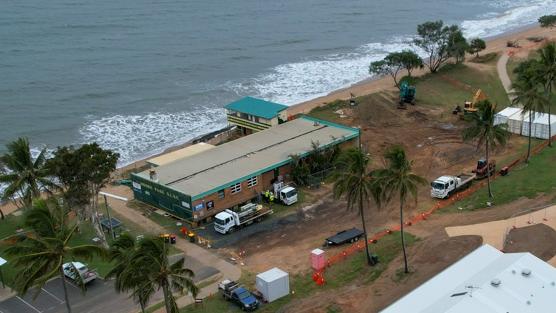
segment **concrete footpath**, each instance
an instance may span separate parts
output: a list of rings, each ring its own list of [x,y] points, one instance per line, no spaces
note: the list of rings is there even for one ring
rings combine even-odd
[[[450,237],[453,237],[465,235],[478,235],[482,237],[484,244],[488,244],[500,250],[503,250],[507,234],[514,228],[519,228],[541,223],[545,224],[556,230],[556,204],[536,211],[513,217],[507,219],[478,224],[452,227],[445,228],[445,230]],[[556,267],[556,256],[547,262]]]
[[[512,83],[507,71],[507,63],[509,59],[509,51],[504,51],[499,59],[497,63],[497,70],[499,78],[507,94],[510,101],[512,101],[515,97],[511,95],[512,91]]]

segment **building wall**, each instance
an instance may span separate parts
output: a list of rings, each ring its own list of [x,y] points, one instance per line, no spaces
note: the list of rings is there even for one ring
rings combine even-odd
[[[157,183],[133,174],[131,175],[132,182],[132,187],[135,199],[152,205],[165,210],[169,213],[177,217],[190,220],[192,218],[191,199],[189,196]]]
[[[193,211],[193,220],[201,220],[214,215],[221,211],[239,206],[254,199],[258,199],[259,195],[266,190],[272,190],[272,184],[275,180],[275,175],[278,174],[285,182],[289,182],[289,174],[291,170],[291,166],[289,164],[279,167],[276,172],[273,170],[269,171],[257,176],[257,184],[252,187],[248,187],[248,182],[246,181],[241,182],[241,191],[234,194],[231,193],[231,188],[227,188],[223,189],[224,193],[223,199],[218,192],[206,196],[201,199],[193,201],[192,205]],[[212,208],[207,207],[212,206]]]

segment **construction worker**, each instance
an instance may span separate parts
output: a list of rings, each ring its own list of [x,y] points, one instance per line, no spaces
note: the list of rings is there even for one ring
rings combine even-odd
[[[274,202],[274,196],[271,192],[269,196],[269,202],[272,203]]]
[[[268,203],[270,200],[270,191],[268,190],[266,190],[264,194],[265,203],[266,202]]]

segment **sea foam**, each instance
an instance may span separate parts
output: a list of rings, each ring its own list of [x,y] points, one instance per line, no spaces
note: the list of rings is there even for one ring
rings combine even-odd
[[[90,142],[95,141],[105,148],[112,149],[120,154],[119,166],[126,165],[136,160],[156,154],[172,146],[184,143],[202,134],[207,133],[223,128],[226,124],[224,110],[220,108],[199,108],[194,111],[175,113],[154,112],[143,115],[117,115],[95,119],[90,119],[80,130],[84,142]]]

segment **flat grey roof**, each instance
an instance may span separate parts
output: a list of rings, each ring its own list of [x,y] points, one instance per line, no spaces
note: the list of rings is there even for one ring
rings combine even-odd
[[[290,155],[302,155],[312,151],[311,142],[318,142],[321,147],[339,143],[357,137],[359,133],[357,129],[307,117],[302,117],[238,139],[199,153],[155,168],[159,180],[158,183],[191,196],[193,201],[251,177],[288,163]],[[135,174],[149,180],[149,170]]]

